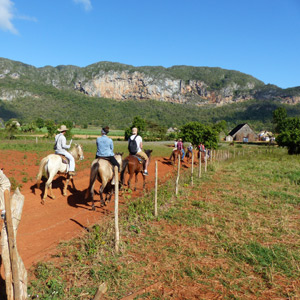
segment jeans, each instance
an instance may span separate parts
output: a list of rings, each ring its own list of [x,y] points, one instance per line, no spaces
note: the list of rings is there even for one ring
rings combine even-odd
[[[100,158],[108,160],[112,165],[113,167],[116,166],[118,167],[118,171],[120,172],[120,166],[118,162],[114,156],[101,157],[96,155],[96,158]]]

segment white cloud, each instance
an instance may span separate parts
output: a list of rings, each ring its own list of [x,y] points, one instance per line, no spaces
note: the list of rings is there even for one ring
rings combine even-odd
[[[83,5],[85,10],[88,11],[92,9],[91,1],[89,0],[72,0],[76,3],[81,4]]]
[[[14,18],[13,12],[13,8],[14,4],[11,0],[0,0],[0,29],[7,31],[9,31],[15,34],[18,34],[18,32],[12,23],[12,19]]]

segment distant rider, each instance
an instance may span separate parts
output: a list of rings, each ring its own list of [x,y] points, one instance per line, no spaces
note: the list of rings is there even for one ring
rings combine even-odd
[[[136,155],[140,156],[141,157],[145,160],[145,165],[143,175],[148,175],[148,171],[147,170],[149,163],[149,159],[146,153],[142,151],[143,147],[142,138],[141,136],[136,133],[138,133],[138,129],[135,127],[133,128],[132,129],[132,134],[128,140],[128,144],[130,141],[135,139],[135,140],[137,144],[137,151]]]
[[[54,145],[55,154],[58,154],[63,155],[67,158],[69,159],[69,175],[74,176],[76,175],[75,168],[75,160],[73,156],[66,150],[69,149],[70,149],[72,142],[72,138],[69,145],[66,144],[66,139],[65,134],[67,130],[69,130],[65,125],[61,125],[61,126],[58,130],[60,133],[55,136],[55,147]]]
[[[184,160],[185,153],[182,141],[181,137],[178,141],[177,145],[177,149],[181,151],[182,153],[181,161],[185,161]]]

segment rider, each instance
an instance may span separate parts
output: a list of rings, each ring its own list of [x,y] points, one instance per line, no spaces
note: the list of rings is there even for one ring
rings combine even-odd
[[[182,141],[181,137],[178,141],[177,145],[177,149],[180,150],[181,150],[182,154],[181,161],[185,161],[184,160],[185,153]]]
[[[70,149],[72,142],[72,138],[69,145],[66,144],[66,139],[65,134],[68,129],[65,125],[61,125],[61,126],[58,130],[60,133],[55,136],[55,147],[54,145],[55,154],[58,154],[63,155],[67,158],[69,159],[69,175],[74,176],[76,175],[75,168],[75,160],[73,156],[65,149]]]
[[[174,141],[174,146],[173,151],[177,150],[177,146],[178,142],[176,138]]]
[[[132,134],[128,140],[128,144],[130,140],[134,140],[135,139],[137,146],[137,151],[136,155],[138,155],[144,159],[145,161],[145,165],[143,173],[143,175],[148,175],[148,171],[147,170],[149,163],[149,159],[146,153],[142,151],[143,145],[142,141],[142,137],[139,135],[137,135],[138,131],[139,130],[135,127],[133,128],[132,129]]]
[[[193,153],[193,148],[192,143],[189,143],[189,145],[187,149],[190,153],[191,154],[191,158]]]
[[[113,148],[114,148],[112,139],[107,137],[107,135],[109,132],[109,127],[107,126],[104,128],[102,128],[101,133],[101,137],[98,137],[96,141],[97,149],[96,158],[102,158],[106,159],[111,163],[113,167],[116,166],[118,167],[118,171],[120,172],[120,166],[118,162],[114,156]]]

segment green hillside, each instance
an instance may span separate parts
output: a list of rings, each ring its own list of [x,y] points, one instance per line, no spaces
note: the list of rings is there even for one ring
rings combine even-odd
[[[246,122],[258,130],[263,129],[272,129],[272,111],[281,106],[280,97],[300,96],[300,87],[290,88],[285,90],[273,85],[267,85],[252,76],[236,71],[217,68],[182,66],[174,66],[169,68],[144,66],[145,67],[135,67],[119,63],[105,62],[96,63],[83,68],[72,66],[63,66],[38,68],[18,62],[0,58],[0,90],[9,95],[14,95],[13,100],[0,100],[0,117],[4,122],[14,117],[23,122],[31,122],[38,118],[51,119],[57,122],[68,120],[72,121],[79,125],[85,124],[98,125],[108,124],[112,127],[122,129],[128,127],[135,116],[140,116],[147,120],[166,127],[178,127],[190,121],[200,121],[205,123],[226,120],[230,127]],[[80,78],[88,79],[102,72],[124,70],[131,72],[138,71],[150,75],[154,78],[158,79],[162,78],[179,79],[186,81],[195,80],[200,80],[206,83],[210,90],[216,91],[234,83],[245,89],[235,93],[243,93],[254,100],[218,106],[212,104],[199,107],[192,104],[176,104],[167,102],[150,100],[124,100],[120,101],[87,96],[80,92],[74,90],[74,82]],[[300,105],[291,106],[285,105],[290,116],[300,116]],[[6,69],[17,77],[5,76]],[[246,90],[249,84],[256,87],[251,90]]]

